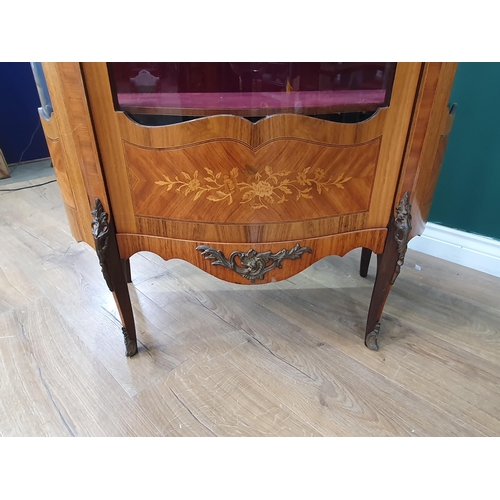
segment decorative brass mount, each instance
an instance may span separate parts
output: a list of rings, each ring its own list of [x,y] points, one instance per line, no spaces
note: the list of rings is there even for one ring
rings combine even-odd
[[[297,243],[292,249],[288,250],[284,249],[274,254],[271,251],[259,253],[252,249],[246,252],[236,251],[231,254],[227,260],[222,251],[203,245],[198,246],[196,250],[200,251],[206,259],[214,259],[213,265],[220,265],[229,268],[253,283],[257,280],[262,280],[266,273],[277,267],[282,268],[282,261],[286,259],[297,259],[301,257],[304,252],[312,253],[311,247],[302,247]],[[241,265],[236,264],[237,257]]]

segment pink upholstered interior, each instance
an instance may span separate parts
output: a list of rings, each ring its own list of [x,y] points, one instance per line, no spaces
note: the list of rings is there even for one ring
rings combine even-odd
[[[117,96],[118,110],[139,114],[204,116],[224,113],[245,116],[263,116],[281,112],[307,114],[317,114],[358,111],[373,111],[379,107],[388,106],[396,63],[176,63],[142,63],[111,63],[109,67],[112,87]]]
[[[118,102],[122,110],[139,113],[163,113],[168,114],[190,110],[207,111],[239,110],[244,111],[259,110],[264,111],[278,109],[284,111],[302,113],[319,108],[352,109],[375,109],[384,103],[386,90],[341,90],[339,91],[303,91],[286,93],[282,92],[267,92],[253,93],[249,92],[203,93],[118,93]]]
[[[118,94],[118,102],[122,108],[137,107],[181,108],[185,109],[200,108],[213,110],[229,108],[238,109],[295,108],[299,109],[308,108],[355,105],[379,105],[383,103],[385,98],[385,90],[341,90],[319,91],[312,91],[292,92],[288,93],[282,92],[263,92],[257,93],[247,92],[193,93],[171,94],[164,93],[160,94]]]

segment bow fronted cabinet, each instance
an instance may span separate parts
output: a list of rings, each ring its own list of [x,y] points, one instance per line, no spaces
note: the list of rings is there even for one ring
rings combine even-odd
[[[95,247],[105,281],[114,295],[121,315],[127,357],[137,353],[136,329],[127,284],[130,280],[129,258],[138,251],[151,251],[165,259],[180,258],[223,280],[248,285],[285,280],[328,255],[341,255],[362,246],[360,274],[366,276],[372,251],[377,255],[377,272],[366,326],[365,345],[377,351],[381,316],[387,298],[404,262],[408,241],[423,232],[456,108],[448,104],[456,63],[52,63],[32,63],[42,97],[41,119],[73,236]]]

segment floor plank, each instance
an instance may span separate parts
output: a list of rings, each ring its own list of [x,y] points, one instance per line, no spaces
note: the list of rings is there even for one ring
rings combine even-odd
[[[211,434],[218,436],[320,436],[319,432],[297,415],[292,408],[286,406],[274,395],[259,384],[255,384],[253,380],[236,366],[226,361],[223,356],[211,357],[211,351],[207,350],[194,356],[167,375],[162,381],[138,396],[138,401],[159,400],[159,396],[169,392],[185,408],[184,417],[176,416],[180,431],[182,423],[190,425],[194,419]],[[162,421],[167,418],[167,423],[172,425],[171,411],[160,411],[156,414]],[[235,343],[241,346],[241,334],[235,334]],[[155,421],[158,427],[165,429],[159,422]]]
[[[0,431],[3,437],[50,436],[61,437],[74,434],[61,414],[46,383],[42,369],[37,361],[24,331],[24,326],[18,319],[19,311],[0,314]]]

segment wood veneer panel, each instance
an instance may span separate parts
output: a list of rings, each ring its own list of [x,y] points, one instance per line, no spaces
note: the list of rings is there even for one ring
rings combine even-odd
[[[75,198],[75,192],[82,197],[83,193],[78,188],[78,186],[73,186],[68,173],[68,162],[64,148],[59,137],[57,118],[53,115],[50,120],[46,120],[40,112],[40,119],[45,136],[49,152],[63,200],[71,231],[73,236],[78,242],[86,239],[86,233],[88,233],[88,228],[83,227],[83,223],[82,219],[79,215]],[[78,171],[73,173],[78,176]]]
[[[2,152],[0,148],[0,179],[8,178],[11,176],[10,173],[9,169]]]
[[[74,209],[76,208],[73,192],[68,176],[65,164],[64,152],[59,139],[52,139],[46,136],[46,140],[53,166],[56,173],[58,183],[60,188],[64,203]]]
[[[455,112],[454,108],[450,113],[447,108],[445,111],[445,129],[440,136],[432,168],[428,169],[420,174],[417,185],[416,195],[416,199],[419,206],[420,214],[423,222],[427,222],[434,194],[437,184],[444,159],[449,137],[453,124],[455,116]]]
[[[80,221],[77,210],[71,207],[64,203],[64,206],[68,220],[71,232],[73,236],[78,242],[83,241],[84,237],[82,236],[82,232],[80,226]]]
[[[121,144],[120,129],[118,125],[116,114],[113,109],[113,102],[105,63],[82,63],[83,75],[85,79],[85,84],[89,99],[89,103],[103,167],[106,179],[106,184],[112,201],[113,217],[117,232],[137,232],[131,197],[123,161],[123,152],[116,145]],[[106,211],[107,205],[103,203]]]
[[[188,122],[166,126],[152,127],[143,126],[135,122],[124,113],[116,111],[116,118],[123,137],[128,142],[146,147],[159,148],[166,146],[179,147],[224,138],[242,142],[254,148],[261,146],[272,140],[280,138],[293,138],[329,144],[346,145],[352,145],[374,139],[381,135],[389,110],[381,109],[370,118],[362,122],[353,124],[345,124],[327,121],[309,116],[289,114],[273,115],[253,123],[244,118],[230,115],[219,115],[192,120]]]
[[[79,63],[57,63],[57,69],[63,92],[62,97],[64,101],[67,123],[70,127],[74,150],[77,155],[81,171],[85,181],[91,204],[95,198],[99,198],[104,203],[107,199],[103,178],[101,173],[100,164],[93,132],[92,125]]]
[[[384,247],[387,230],[382,229],[360,231],[320,238],[296,241],[248,244],[249,243],[217,243],[202,241],[190,241],[131,234],[117,234],[121,258],[125,259],[140,251],[149,251],[155,253],[165,259],[179,258],[188,261],[203,270],[223,280],[241,284],[251,284],[248,280],[228,268],[212,265],[213,260],[207,260],[196,248],[200,245],[206,245],[211,246],[223,252],[227,259],[233,251],[248,252],[251,248],[257,252],[278,252],[285,248],[290,251],[296,244],[312,248],[312,253],[304,253],[299,259],[282,261],[282,268],[275,268],[264,275],[264,279],[255,282],[259,284],[284,280],[300,272],[327,255],[337,255],[342,256],[358,246],[369,248],[376,253],[381,253]]]
[[[124,142],[125,159],[131,186],[135,215],[199,222],[263,223],[296,221],[368,211],[380,143],[380,138],[361,145],[340,147],[291,139],[275,139],[256,149],[235,141],[221,140],[179,148],[145,149]]]
[[[251,243],[294,240],[318,237],[358,230],[366,226],[367,213],[356,214],[297,222],[257,224],[226,224],[198,223],[154,218],[138,217],[137,222],[139,233],[155,236],[166,236],[177,239],[199,240],[227,242],[247,242]]]
[[[421,63],[407,64],[398,63],[396,70],[395,78],[388,117],[384,123],[383,139],[379,159],[379,166],[374,184],[372,202],[366,227],[375,227],[386,226],[392,217],[393,200],[391,200],[398,184],[400,169],[407,138],[421,67]]]

